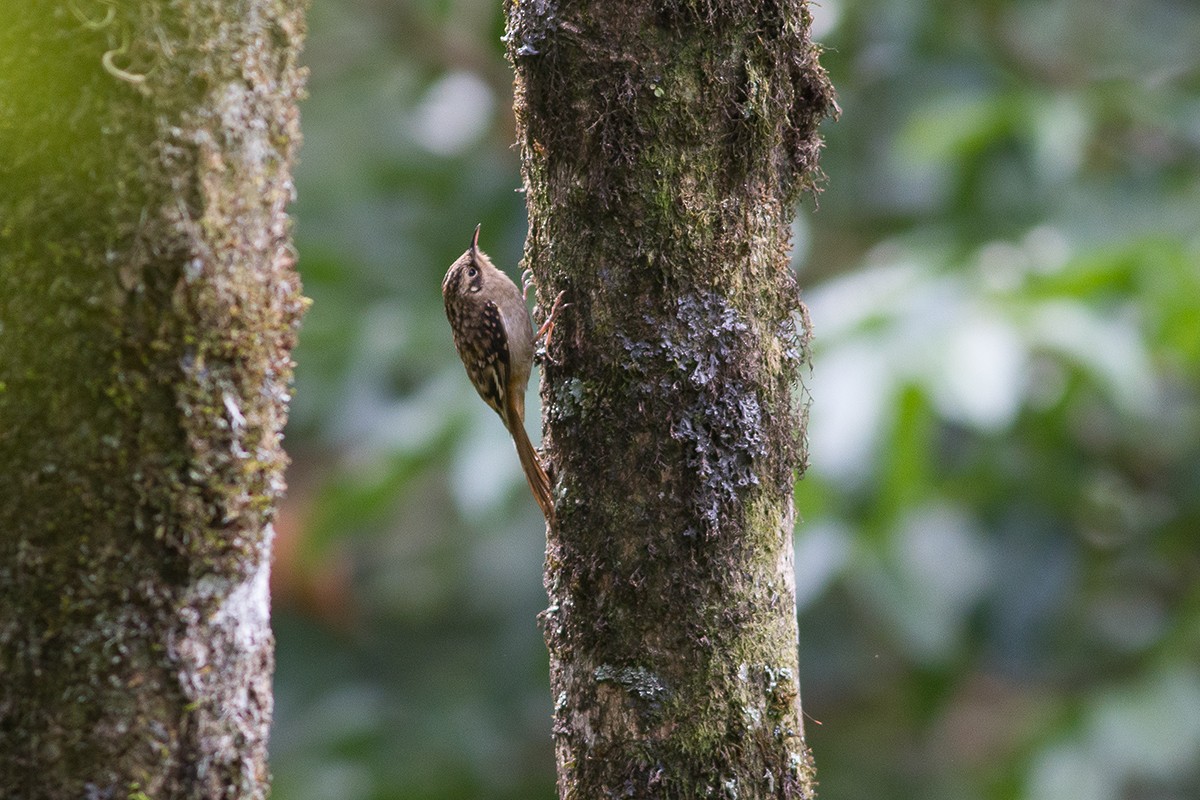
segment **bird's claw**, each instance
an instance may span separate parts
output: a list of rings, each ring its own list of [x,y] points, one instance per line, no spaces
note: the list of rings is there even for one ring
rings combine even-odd
[[[547,359],[556,364],[558,363],[549,354],[549,347],[556,320],[562,309],[570,305],[562,302],[566,291],[560,291],[553,303],[549,314],[545,320],[538,329],[534,340],[542,340],[542,349]]]

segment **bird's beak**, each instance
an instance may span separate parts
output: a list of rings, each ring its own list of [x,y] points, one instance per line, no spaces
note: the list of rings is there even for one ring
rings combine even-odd
[[[481,225],[481,223],[476,226],[473,236],[470,250],[473,259],[477,256],[478,250],[478,241]]]

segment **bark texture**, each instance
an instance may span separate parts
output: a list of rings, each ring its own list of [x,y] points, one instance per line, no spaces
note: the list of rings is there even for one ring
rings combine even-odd
[[[266,740],[271,713],[272,648],[267,589],[272,511],[283,487],[282,437],[292,365],[289,355],[304,302],[294,269],[286,207],[292,195],[290,168],[298,140],[296,104],[303,79],[296,61],[303,33],[303,0],[25,0],[0,4],[0,673],[0,796],[16,798],[261,798],[267,793]]]
[[[808,37],[808,11],[800,0],[509,1],[506,40],[516,75],[516,107],[530,222],[525,261],[537,280],[542,308],[561,290],[569,304],[555,327],[542,387],[546,451],[553,466],[559,523],[549,534],[545,578],[550,604],[542,619],[550,653],[560,797],[812,798],[813,770],[800,716],[792,549],[794,476],[804,463],[802,417],[795,391],[806,352],[807,320],[788,264],[790,222],[798,198],[816,174],[819,123],[833,108],[832,91]]]

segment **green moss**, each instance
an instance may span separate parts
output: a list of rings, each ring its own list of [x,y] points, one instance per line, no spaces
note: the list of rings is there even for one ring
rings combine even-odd
[[[302,302],[287,252],[287,169],[296,140],[294,103],[301,76],[294,62],[303,26],[299,3],[249,2],[235,18],[226,2],[195,0],[167,5],[147,0],[115,6],[104,25],[84,25],[60,3],[40,0],[0,8],[0,150],[21,155],[0,177],[0,327],[0,378],[0,443],[6,469],[0,471],[0,580],[20,609],[0,620],[0,704],[8,707],[15,740],[30,744],[0,753],[0,795],[36,797],[13,776],[38,774],[43,795],[83,796],[78,775],[105,789],[132,777],[149,796],[178,794],[161,788],[183,774],[180,763],[205,765],[216,780],[240,785],[243,756],[222,751],[222,727],[234,721],[265,736],[265,708],[230,703],[183,725],[182,710],[220,688],[207,676],[227,673],[241,692],[271,655],[229,647],[229,635],[210,622],[226,595],[189,593],[199,575],[217,576],[230,591],[257,568],[286,458],[279,446],[291,347]],[[284,148],[261,161],[243,157],[259,150],[251,120],[264,120],[267,140]],[[220,105],[228,87],[243,87],[237,109]],[[39,731],[62,731],[50,747]]]

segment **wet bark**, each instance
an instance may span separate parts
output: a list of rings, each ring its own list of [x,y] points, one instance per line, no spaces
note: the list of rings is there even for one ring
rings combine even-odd
[[[0,4],[0,676],[0,796],[18,798],[262,798],[267,793],[266,739],[271,713],[272,644],[267,589],[272,516],[286,459],[281,443],[292,366],[289,354],[304,301],[294,269],[286,207],[291,198],[290,168],[298,140],[296,105],[303,77],[296,61],[303,34],[303,0],[31,1]]]
[[[559,520],[548,539],[545,578],[550,604],[542,618],[550,656],[560,797],[805,798],[814,796],[814,773],[800,714],[792,547],[794,479],[804,463],[802,410],[797,399],[799,372],[807,358],[807,321],[788,262],[791,217],[817,171],[817,125],[833,108],[832,91],[808,37],[808,12],[799,0],[676,2],[520,0],[507,5],[506,45],[516,73],[516,108],[530,223],[524,266],[533,269],[543,309],[562,290],[565,302],[548,347],[542,387],[545,451],[552,466]]]

